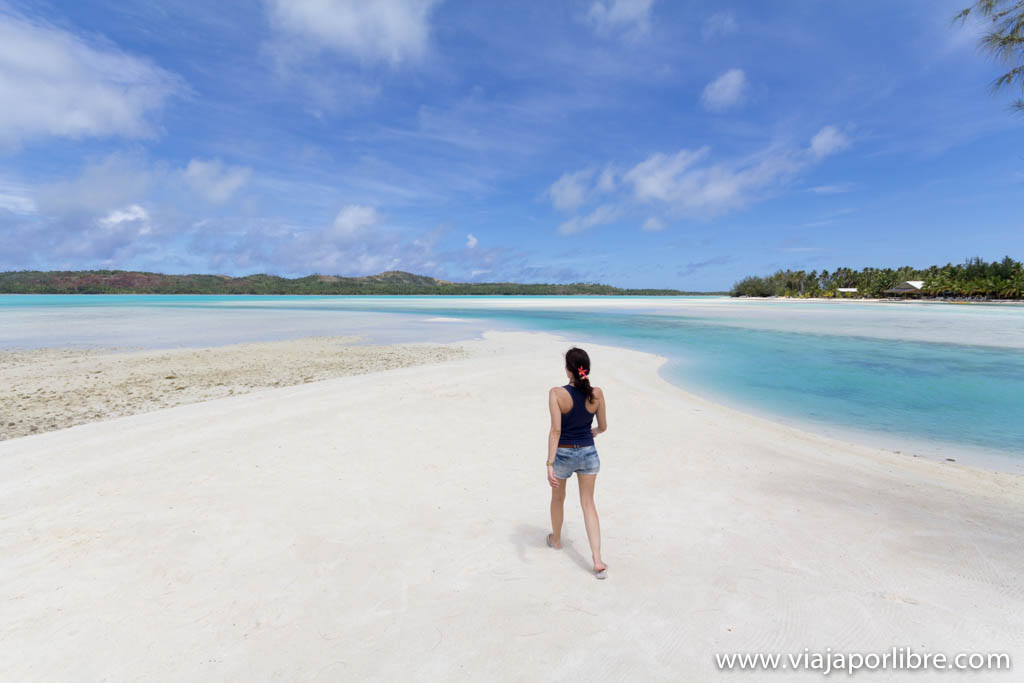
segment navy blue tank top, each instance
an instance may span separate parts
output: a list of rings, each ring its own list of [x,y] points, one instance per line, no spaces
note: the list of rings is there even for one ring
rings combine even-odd
[[[594,415],[586,409],[586,396],[570,384],[564,385],[571,397],[573,402],[572,410],[561,415],[561,432],[559,443],[575,445],[593,445],[592,423]]]

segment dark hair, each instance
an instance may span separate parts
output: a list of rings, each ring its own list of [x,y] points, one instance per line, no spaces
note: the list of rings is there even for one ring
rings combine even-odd
[[[582,369],[584,375],[589,374],[590,368],[590,360],[588,355],[584,350],[577,347],[572,347],[565,354],[566,368],[572,374],[571,384],[578,390],[583,393],[588,401],[593,399],[593,389],[588,378],[579,376]]]

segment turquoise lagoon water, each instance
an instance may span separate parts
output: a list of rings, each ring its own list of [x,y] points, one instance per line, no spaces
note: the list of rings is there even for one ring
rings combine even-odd
[[[0,348],[42,346],[193,346],[298,337],[314,334],[355,334],[371,342],[448,341],[470,338],[487,329],[527,329],[561,333],[576,342],[592,341],[656,352],[670,359],[663,376],[694,392],[729,405],[838,436],[854,435],[890,448],[949,457],[983,453],[1010,456],[1013,471],[1024,471],[1024,307],[817,302],[754,302],[715,297],[643,298],[491,297],[30,296],[0,295]],[[594,377],[600,378],[600,358],[595,358]]]

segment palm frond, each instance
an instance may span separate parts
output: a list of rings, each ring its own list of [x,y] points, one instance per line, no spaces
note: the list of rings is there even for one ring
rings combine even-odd
[[[1024,91],[1024,0],[977,0],[974,4],[964,9],[952,18],[954,22],[959,21],[962,25],[973,15],[989,20],[992,29],[980,38],[979,44],[997,59],[1013,67],[994,81],[991,86],[993,93],[1018,83]],[[1015,111],[1024,112],[1024,97],[1015,101],[1012,107]]]
[[[993,91],[997,91],[1014,83],[1019,81],[1024,87],[1024,65],[1015,68],[1004,74],[994,81],[992,85]]]

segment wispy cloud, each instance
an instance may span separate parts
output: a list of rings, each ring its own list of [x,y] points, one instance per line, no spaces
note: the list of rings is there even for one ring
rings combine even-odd
[[[741,69],[733,68],[724,73],[706,86],[701,94],[701,103],[705,109],[712,111],[722,111],[736,107],[743,103],[749,86],[745,73]]]
[[[344,207],[338,212],[326,234],[338,240],[350,240],[366,236],[368,230],[382,223],[382,217],[374,206],[350,205]]]
[[[609,223],[617,219],[620,214],[620,207],[613,205],[607,204],[599,206],[585,216],[576,216],[562,223],[558,228],[558,232],[563,235],[570,235],[580,233],[597,226]]]
[[[611,192],[615,190],[617,186],[617,175],[615,170],[611,166],[606,166],[602,171],[598,178],[596,189],[600,192]]]
[[[398,71],[421,65],[430,53],[431,17],[440,0],[265,0],[264,4],[271,34],[262,46],[262,53],[271,63],[274,86],[296,100],[307,113],[318,119],[364,110],[372,106],[381,96],[385,85]]]
[[[189,252],[204,260],[215,270],[271,269],[275,272],[294,274],[315,272],[343,275],[360,275],[399,268],[420,271],[436,269],[435,257],[440,231],[435,229],[409,236],[397,226],[390,225],[386,217],[373,206],[352,204],[341,207],[331,222],[319,225],[299,225],[276,219],[244,221],[228,228],[210,229],[206,226],[191,230],[188,245]]]
[[[208,160],[192,159],[182,173],[183,178],[192,190],[207,201],[213,203],[225,203],[240,189],[248,183],[252,174],[252,169],[248,167],[234,166],[227,166],[219,159]]]
[[[583,203],[589,190],[589,182],[594,174],[593,168],[564,174],[550,186],[547,193],[556,209],[564,211],[570,211],[575,209]]]
[[[811,142],[811,150],[816,158],[821,159],[825,157],[848,148],[851,143],[849,137],[834,126],[826,126],[819,131],[813,138]]]
[[[705,269],[720,265],[725,265],[731,261],[732,257],[728,255],[722,255],[707,259],[688,263],[677,270],[677,274],[681,277],[686,277]]]
[[[642,37],[650,32],[650,17],[654,0],[595,0],[590,6],[586,16],[588,22],[599,35],[621,34],[628,39],[634,40]]]
[[[632,186],[636,200],[664,202],[680,210],[714,214],[742,207],[759,199],[823,158],[844,148],[848,143],[841,144],[834,139],[835,127],[827,126],[815,135],[809,148],[799,149],[770,147],[759,154],[733,162],[701,163],[710,155],[710,147],[704,147],[697,150],[682,150],[672,155],[657,153],[634,167],[623,176]]]
[[[807,147],[770,145],[765,149],[743,158],[728,160],[711,160],[711,146],[680,150],[674,153],[655,153],[622,173],[620,190],[612,198],[589,212],[566,220],[557,228],[560,235],[572,234],[612,222],[627,214],[630,204],[640,205],[649,204],[663,205],[676,214],[710,217],[739,209],[772,195],[802,173],[828,156],[844,149],[850,143],[832,126],[826,126],[816,133]],[[559,196],[562,210],[574,210],[584,206],[589,198],[597,196],[592,169],[564,174],[557,183],[571,188],[571,192],[552,193],[552,200]],[[646,230],[657,230],[662,224],[659,218],[649,218],[641,226]]]
[[[718,12],[707,17],[703,24],[701,34],[704,42],[710,42],[717,38],[726,36],[737,33],[738,27],[734,12],[730,11],[726,11]]]
[[[788,253],[814,253],[825,250],[821,247],[810,243],[803,239],[795,237],[790,237],[783,240],[780,246],[777,247],[778,250]]]
[[[168,179],[166,170],[152,168],[141,155],[113,154],[101,161],[87,165],[76,176],[36,187],[32,192],[35,212],[17,223],[3,238],[27,243],[21,254],[25,264],[58,265],[64,263],[74,263],[81,267],[107,267],[124,264],[161,250],[174,236],[168,225],[156,211],[150,197],[153,188]]]
[[[632,186],[635,199],[642,202],[664,202],[680,212],[713,215],[741,208],[760,199],[768,192],[791,179],[809,164],[806,153],[799,150],[783,149],[770,149],[748,158],[732,162],[702,163],[710,154],[710,148],[706,147],[696,150],[682,150],[672,155],[656,154],[632,168],[624,177]]]
[[[16,146],[31,140],[50,136],[72,138],[119,136],[130,138],[152,137],[160,131],[154,119],[169,98],[187,93],[187,88],[182,79],[142,58],[131,55],[106,42],[85,39],[61,28],[12,14],[0,6],[0,102],[0,146]]]
[[[430,28],[430,14],[440,0],[301,0],[271,0],[266,4],[271,24],[292,50],[329,50],[366,62],[383,61],[393,65],[422,58],[427,50]]]
[[[855,184],[851,182],[842,182],[844,183],[827,184],[808,188],[808,191],[818,194],[837,194],[850,192],[855,189]]]
[[[158,174],[140,155],[115,153],[98,162],[87,164],[75,177],[41,185],[35,192],[35,203],[43,216],[94,217],[128,204],[139,203],[145,199]]]
[[[25,185],[0,179],[0,209],[8,211],[14,214],[31,214],[36,212],[36,207],[35,202],[32,198],[29,188]]]
[[[800,227],[820,227],[837,223],[841,217],[856,212],[856,209],[849,207],[842,207],[828,212],[819,219],[803,223]]]
[[[152,162],[142,153],[116,153],[84,166],[69,177],[22,190],[25,200],[31,201],[31,207],[3,238],[28,241],[22,255],[24,263],[50,267],[73,263],[81,267],[136,267],[143,263],[164,264],[173,262],[174,243],[195,230],[218,230],[223,221],[229,224],[239,219],[228,217],[213,221],[197,220],[204,210],[213,208],[229,216],[239,207],[211,206],[227,202],[251,172],[213,162],[194,161],[184,168],[174,169],[161,162]],[[203,200],[196,203],[197,193]]]
[[[665,225],[663,221],[656,217],[649,217],[644,222],[642,226],[643,230],[651,232],[659,231],[664,229]]]
[[[189,230],[188,251],[215,272],[252,272],[261,270],[289,275],[319,273],[355,276],[397,269],[454,280],[518,281],[523,282],[581,280],[579,272],[563,265],[546,265],[529,251],[504,247],[485,248],[477,241],[459,248],[445,249],[442,245],[444,238],[455,229],[449,224],[421,230],[404,227],[373,206],[348,204],[339,210],[333,221],[319,225],[299,225],[264,219],[232,225],[229,229],[212,230],[206,224]]]

